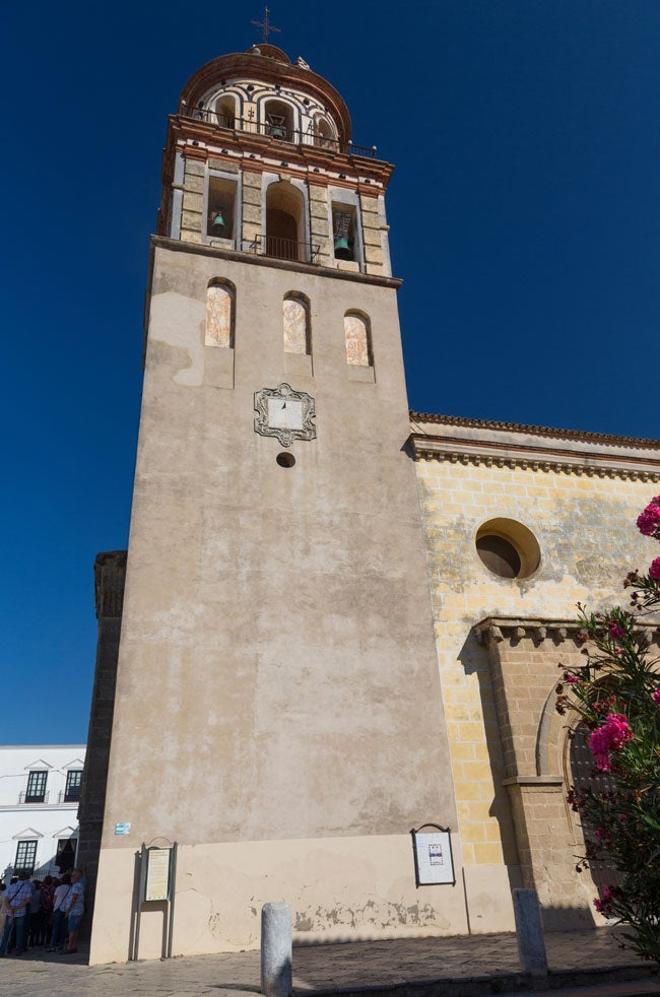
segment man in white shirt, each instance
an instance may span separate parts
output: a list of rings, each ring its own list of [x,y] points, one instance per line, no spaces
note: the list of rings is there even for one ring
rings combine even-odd
[[[0,943],[0,957],[4,957],[7,953],[8,945],[12,930],[15,926],[15,956],[21,956],[25,950],[26,934],[26,928],[29,910],[32,899],[32,884],[29,878],[29,872],[22,870],[18,873],[18,881],[9,886],[5,893],[6,901],[9,908],[2,939]]]
[[[66,922],[64,906],[67,902],[72,886],[69,874],[65,874],[54,892],[52,931],[50,944],[45,951],[56,951],[62,949],[66,933]]]
[[[69,937],[68,948],[64,950],[65,954],[74,954],[77,950],[77,944],[80,924],[84,911],[84,884],[82,880],[82,872],[78,869],[74,869],[71,874],[71,890],[63,902],[61,907],[67,918],[68,933]]]

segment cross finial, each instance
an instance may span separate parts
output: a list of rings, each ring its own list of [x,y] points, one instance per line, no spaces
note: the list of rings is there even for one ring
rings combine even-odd
[[[262,29],[262,40],[264,43],[268,43],[270,33],[281,33],[281,29],[270,24],[270,12],[268,7],[264,7],[264,18],[262,22],[252,20],[251,24],[256,27]]]

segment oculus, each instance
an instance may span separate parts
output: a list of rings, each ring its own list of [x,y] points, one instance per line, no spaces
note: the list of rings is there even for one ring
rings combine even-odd
[[[315,399],[307,393],[295,391],[288,383],[281,383],[277,388],[264,388],[256,392],[254,398],[254,407],[256,414],[254,422],[254,429],[259,435],[277,438],[282,446],[290,447],[295,440],[311,440],[316,438],[315,414]]]
[[[541,556],[538,542],[530,530],[522,524],[510,519],[499,518],[488,521],[481,526],[477,533],[475,544],[479,557],[488,570],[502,578],[512,579],[528,577],[535,572],[539,565]]]

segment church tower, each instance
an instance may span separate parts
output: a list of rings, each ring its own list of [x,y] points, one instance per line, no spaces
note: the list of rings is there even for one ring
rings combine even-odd
[[[350,114],[340,94],[300,58],[295,62],[271,44],[209,61],[187,83],[168,125],[157,236],[152,237],[147,300],[144,386],[111,730],[107,704],[107,780],[102,736],[90,746],[89,778],[103,771],[98,810],[98,865],[91,961],[126,960],[136,905],[141,907],[140,957],[160,956],[164,913],[159,904],[142,904],[134,889],[136,852],[142,844],[177,843],[173,953],[186,954],[258,947],[260,906],[266,901],[287,900],[298,937],[309,941],[466,931],[461,862],[414,465],[406,443],[410,433],[396,295],[399,282],[391,273],[384,197],[393,167],[352,142]],[[410,831],[428,822],[451,829],[456,881],[417,891]]]

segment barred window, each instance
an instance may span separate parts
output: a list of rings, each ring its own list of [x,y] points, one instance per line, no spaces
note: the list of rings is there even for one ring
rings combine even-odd
[[[66,785],[65,789],[64,802],[76,802],[80,800],[80,795],[82,776],[82,770],[70,770],[67,774]]]
[[[25,870],[32,874],[35,866],[37,845],[37,840],[23,840],[18,842],[16,854],[15,865],[15,870]]]
[[[44,803],[48,772],[45,770],[34,770],[29,773],[25,798],[25,803]]]

